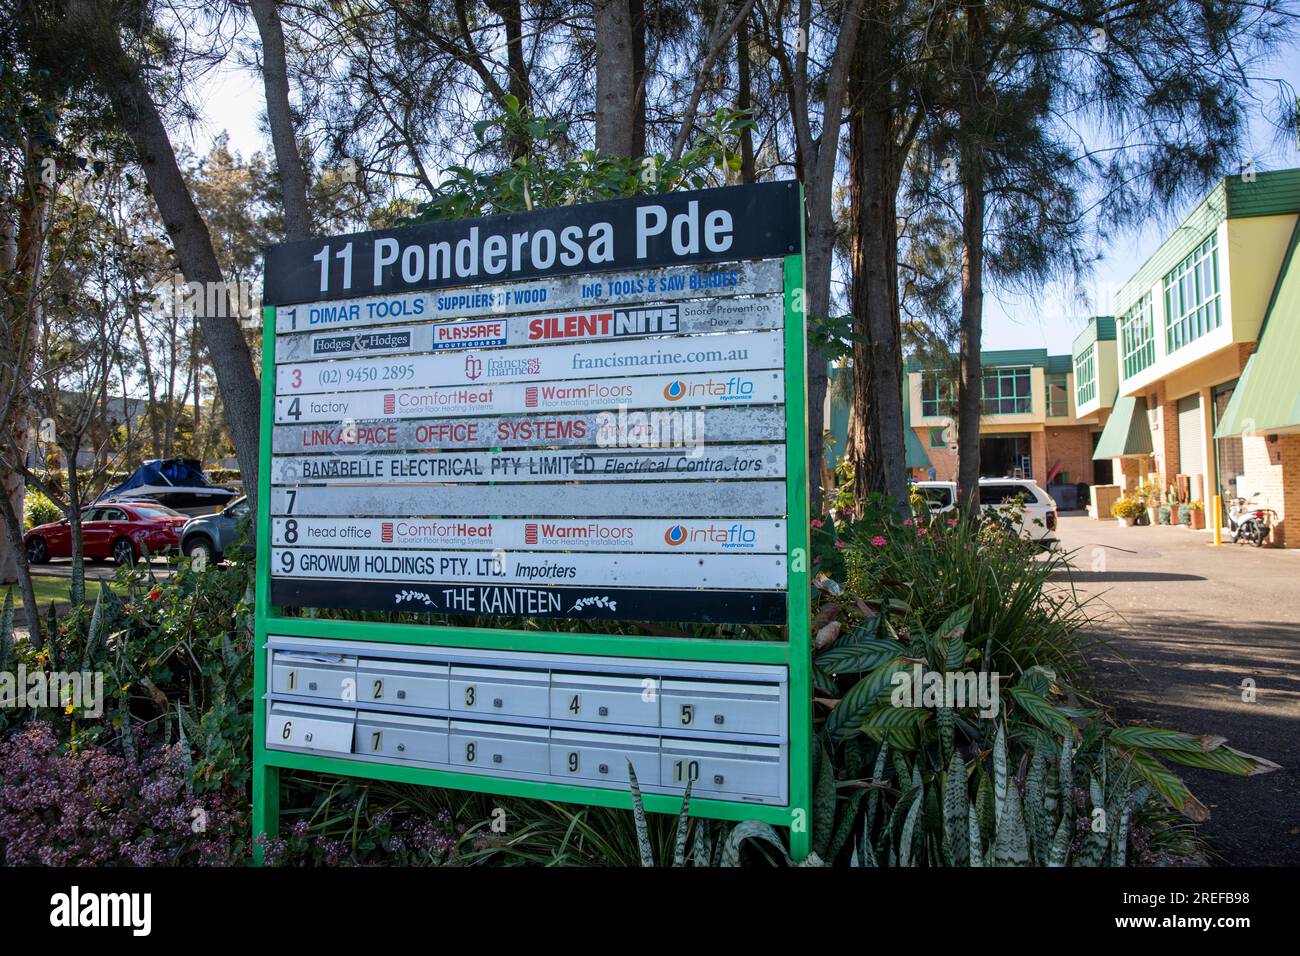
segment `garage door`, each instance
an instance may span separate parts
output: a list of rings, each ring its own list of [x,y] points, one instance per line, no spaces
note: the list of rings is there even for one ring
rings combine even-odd
[[[1204,474],[1204,465],[1201,405],[1199,394],[1178,400],[1177,406],[1179,445],[1179,472],[1183,474]]]

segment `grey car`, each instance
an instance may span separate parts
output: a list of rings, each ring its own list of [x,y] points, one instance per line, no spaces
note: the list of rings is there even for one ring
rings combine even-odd
[[[181,530],[179,546],[180,553],[194,560],[209,563],[221,560],[223,554],[235,541],[245,518],[251,513],[246,496],[241,496],[219,512],[191,518]]]

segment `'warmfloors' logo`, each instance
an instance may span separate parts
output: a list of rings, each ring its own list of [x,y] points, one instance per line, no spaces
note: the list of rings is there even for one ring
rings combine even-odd
[[[50,925],[57,928],[106,927],[130,928],[134,936],[141,937],[151,935],[151,893],[133,893],[83,892],[74,884],[68,893],[56,893],[51,898]]]

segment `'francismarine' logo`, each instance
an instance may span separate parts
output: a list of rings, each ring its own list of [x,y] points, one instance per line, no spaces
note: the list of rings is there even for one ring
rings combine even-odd
[[[465,361],[465,373],[467,378],[471,381],[473,381],[480,377],[482,373],[482,361],[472,355],[467,355]]]

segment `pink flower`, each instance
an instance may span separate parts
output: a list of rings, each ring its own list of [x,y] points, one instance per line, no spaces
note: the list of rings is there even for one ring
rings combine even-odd
[[[910,518],[904,520],[903,525],[911,527],[914,523],[914,519]]]
[[[884,537],[878,535],[871,538],[871,544],[877,547],[882,547],[886,544],[886,540]]]
[[[811,527],[820,529],[824,526],[824,522],[819,519],[813,519],[811,522]]]
[[[954,527],[958,523],[956,519],[948,519],[946,524],[950,527]]]
[[[845,543],[841,540],[837,540],[834,544],[835,548],[839,549],[843,549],[845,547]]]

